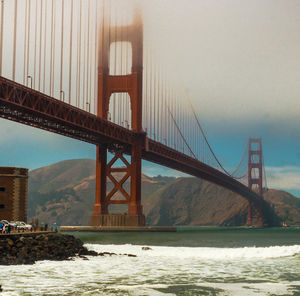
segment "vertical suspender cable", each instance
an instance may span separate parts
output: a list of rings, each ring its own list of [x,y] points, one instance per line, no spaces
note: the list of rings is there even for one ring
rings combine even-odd
[[[177,141],[176,128],[175,123],[177,120],[177,114],[176,110],[177,112],[176,105],[176,97],[174,93],[174,89],[172,89],[172,106],[174,111],[171,113],[174,114],[175,122],[173,120],[173,130],[174,144],[174,148],[177,149],[178,147],[177,143],[178,139]]]
[[[34,74],[33,87],[35,90],[35,86],[37,79],[37,71],[36,67],[37,61],[37,32],[38,12],[38,7],[37,2],[36,0],[35,18],[35,33],[34,41],[35,39],[34,56]]]
[[[119,124],[123,125],[124,124],[123,119],[123,115],[122,117],[123,111],[122,112],[123,97],[124,93],[123,92],[119,94],[119,100],[118,98],[119,104],[119,109],[118,107],[119,117]],[[120,42],[118,48],[119,55],[118,68],[118,75],[122,75],[122,42],[122,38],[120,38]],[[117,25],[119,29],[119,33],[121,37],[122,35],[122,23],[120,27],[120,22],[118,22]],[[118,41],[118,36],[117,39]]]
[[[178,114],[179,128],[181,131],[183,127],[182,116],[182,109],[180,105],[178,94],[177,95],[177,102]],[[185,148],[184,144],[182,140],[182,137],[179,137],[181,149],[184,154]]]
[[[83,82],[82,89],[82,105],[84,110],[86,110],[85,97],[86,96],[85,92],[86,80],[86,44],[87,39],[86,28],[84,28],[83,33],[83,38],[84,36],[83,43],[83,74],[82,78]],[[83,19],[86,19],[86,15],[84,15]],[[84,10],[85,12],[85,9]]]
[[[120,71],[119,66],[118,55],[120,47],[117,43],[118,38],[120,29],[118,26],[118,21],[116,9],[117,9],[115,6],[115,10],[116,30],[116,34],[115,38],[116,38],[115,42],[116,46],[116,53],[115,51],[116,59],[116,70],[115,75],[119,74]],[[118,107],[118,111],[117,109],[118,115],[118,124],[121,125],[121,104],[122,94],[120,93],[119,92],[117,97]]]
[[[88,111],[89,101],[89,74],[90,70],[89,63],[90,55],[89,51],[90,49],[89,45],[90,39],[90,1],[88,1],[88,8],[87,12],[88,16],[87,21],[87,25],[86,50],[86,95],[85,93],[86,99],[86,111]]]
[[[163,97],[162,106],[163,115],[162,113],[163,123],[162,134],[163,138],[163,142],[166,146],[167,144],[167,139],[166,135],[167,127],[167,123],[166,108],[167,110],[166,103],[167,96],[166,87],[166,77],[164,72],[163,87],[163,92],[162,99]]]
[[[80,8],[79,15],[80,13],[79,21],[78,26],[79,24],[78,33],[78,56],[77,73],[77,98],[76,107],[80,107],[80,91],[81,77],[80,73],[81,57],[81,32],[82,14],[82,0],[80,0]]]
[[[163,98],[162,93],[163,85],[162,74],[161,70],[162,72],[161,65],[159,68],[159,93],[158,100],[159,98],[158,105],[158,122],[159,120],[158,128],[158,132],[159,136],[158,138],[159,142],[163,143],[163,139],[161,131],[162,127],[162,110],[161,106]]]
[[[184,126],[183,108],[181,107],[179,97],[178,98],[178,102],[179,118],[179,122],[181,127],[180,130],[183,130]],[[182,137],[180,137],[181,144],[183,152],[184,154],[185,148],[184,142]],[[188,141],[188,136],[187,139]]]
[[[46,75],[46,60],[47,46],[46,48],[47,42],[47,0],[45,0],[45,16],[44,33],[44,55],[43,60],[44,58],[43,73],[43,92],[45,92]]]
[[[84,61],[83,66],[84,64],[83,82],[83,106],[84,110],[87,110],[88,100],[87,94],[88,90],[87,84],[88,70],[88,31],[87,33],[88,29],[86,28],[85,27],[84,42]],[[87,23],[89,23],[89,21],[87,18]],[[85,19],[87,15],[88,14],[85,14]],[[90,1],[87,2],[90,3]]]
[[[183,111],[181,106],[180,105],[179,99],[178,97],[178,102],[179,118],[179,124],[180,130],[184,130],[184,126]],[[182,138],[180,138],[182,150],[184,154],[185,151],[185,147],[184,144],[182,140]]]
[[[174,115],[175,121],[176,119],[176,103],[175,99],[176,99],[174,94],[174,90],[172,87],[172,107],[173,109],[172,114]],[[177,146],[176,130],[176,127],[174,121],[173,122],[173,133],[174,147],[176,150]]]
[[[179,96],[178,99],[178,104],[179,116],[179,120],[181,128],[181,131],[184,127],[184,120],[182,107],[180,105]],[[184,154],[185,150],[185,147],[182,137],[180,139],[183,152]],[[187,139],[188,141],[188,136]]]
[[[100,74],[99,73],[99,66],[103,67],[102,68],[101,70],[103,69],[104,63],[104,55],[102,51],[103,47],[104,40],[107,36],[107,22],[105,16],[105,1],[102,1],[101,17],[102,21],[99,30],[100,34],[98,35],[97,33],[98,39],[98,48],[97,55],[98,59],[97,68],[97,74]],[[98,114],[98,103],[99,105],[98,97],[98,93],[100,90],[98,89],[95,98],[95,103],[97,112],[97,116],[102,116],[102,114]],[[108,112],[105,119],[111,120],[111,117],[110,112]],[[96,84],[98,88],[98,75],[97,75],[96,80]]]
[[[54,92],[55,74],[55,67],[56,49],[56,14],[54,13],[53,16],[53,21],[54,19],[53,26],[54,24],[53,29],[53,59],[52,64],[53,62],[52,71],[52,94],[54,97]],[[54,11],[55,13],[56,9],[56,0],[51,0],[54,1]]]
[[[188,142],[191,148],[192,150],[193,148],[193,137],[192,139],[193,131],[193,127],[191,119],[188,113],[188,110],[186,110],[185,121],[186,122],[185,127],[187,130],[188,138]]]
[[[164,77],[163,77],[161,79],[161,91],[160,98],[161,96],[160,103],[160,123],[161,121],[160,127],[161,143],[165,144],[164,139],[163,126],[164,128],[164,113],[163,115],[164,109]],[[162,75],[163,76],[163,73]]]
[[[180,120],[181,130],[185,129],[184,128],[184,123],[185,123],[183,111],[184,111],[180,104],[180,101],[178,96],[178,105]],[[184,142],[182,138],[182,137],[180,138],[183,151],[184,153],[185,151],[185,147]],[[187,137],[187,142],[188,140],[188,135]]]
[[[182,105],[182,108],[179,109],[183,110],[181,112],[182,130],[186,130],[186,139],[190,146],[191,146],[190,137],[190,131],[191,130],[187,131],[186,128],[191,126],[189,124],[189,119],[187,115],[186,113],[185,115],[185,107],[184,109]],[[184,142],[183,145],[183,146],[185,150]],[[190,152],[189,150],[188,152]]]
[[[114,34],[114,49],[115,47],[114,56],[114,71],[113,75],[116,75],[117,67],[117,44],[116,40],[118,32],[117,33],[116,10],[116,5],[114,8],[114,18],[113,22],[115,27]],[[113,109],[114,117],[114,122],[117,123],[117,114],[116,106],[118,102],[117,101],[117,96],[118,95],[114,94],[114,100],[113,98],[114,106],[114,111]],[[110,12],[111,14],[111,11]]]
[[[90,26],[91,19],[91,9],[90,2],[89,0],[88,18],[89,23],[88,26],[88,55],[89,53],[88,62],[88,70],[89,68],[88,75],[88,110],[90,113],[91,105],[91,84],[92,86],[91,77],[91,73],[92,69],[91,62],[91,58],[92,56],[90,43],[91,39],[91,32],[90,34],[91,28],[90,29],[91,25]]]
[[[168,140],[168,132],[169,128],[168,123],[169,125],[168,117],[168,113],[167,111],[169,106],[168,105],[168,84],[166,76],[165,78],[165,107],[164,105],[165,113],[165,137],[166,145],[170,146],[169,145]]]
[[[173,130],[174,142],[174,148],[179,150],[178,147],[178,141],[177,137],[176,130],[175,122],[177,122],[178,121],[177,116],[176,99],[176,97],[174,93],[174,89],[172,89],[172,103],[174,111],[172,113],[174,117],[175,121],[174,122],[173,120],[173,124],[174,132]]]
[[[188,125],[189,123],[187,116],[186,118],[184,111],[185,111],[184,108],[180,108],[180,105],[179,107],[181,110],[181,117],[182,129],[184,130],[185,127],[190,125]],[[187,137],[187,142],[188,142],[190,146],[191,143],[190,142],[189,133],[187,133],[186,139]],[[184,150],[185,148],[183,141],[183,138],[182,141],[182,143]],[[189,152],[191,153],[190,150]],[[180,101],[179,103],[181,103]]]
[[[145,85],[144,88],[143,104],[144,108],[144,119],[145,117],[143,128],[147,133],[148,121],[148,53],[146,47],[145,49],[144,58],[143,63],[144,79],[143,81]]]
[[[158,90],[157,97],[157,139],[159,142],[160,138],[160,132],[159,134],[160,128],[160,98],[161,100],[160,95],[160,89],[161,85],[160,80],[161,79],[160,74],[160,65],[158,68],[158,73],[157,86]]]
[[[53,74],[52,76],[53,68],[53,46],[54,48],[53,41],[53,33],[54,11],[54,0],[52,0],[51,17],[51,35],[50,55],[50,71],[49,88],[50,96],[52,96],[52,80]]]
[[[171,118],[172,116],[173,115],[175,119],[176,117],[175,118],[176,114],[176,108],[175,101],[174,90],[172,87],[172,97],[171,95],[172,103],[172,109]],[[175,125],[174,120],[172,121],[173,129],[172,133],[173,139],[173,148],[175,149],[177,148],[176,141],[177,141],[176,136],[176,132],[175,134],[176,129]]]
[[[150,108],[149,112],[150,118],[150,124],[149,135],[152,139],[152,124],[153,108],[152,104],[153,96],[153,80],[152,82],[153,74],[153,68],[152,59],[152,55],[150,55],[150,67],[149,65],[150,71],[150,85],[149,94]]]
[[[1,0],[1,19],[0,36],[0,43],[1,41],[0,46],[0,76],[2,76],[2,67],[3,51],[3,37],[4,21],[4,0]]]
[[[173,121],[171,121],[171,115],[169,111],[169,115],[170,129],[170,145],[173,149],[174,148],[173,131]],[[169,87],[169,107],[172,112],[173,112],[173,108],[172,95],[172,91],[170,87],[170,84]],[[173,146],[172,144],[173,142]]]
[[[14,33],[13,50],[13,57],[12,74],[12,80],[15,81],[16,63],[16,46],[17,28],[17,18],[18,4],[17,0],[15,0],[15,4],[14,21]],[[1,47],[2,45],[2,40],[1,42]]]
[[[77,108],[78,104],[78,95],[79,79],[79,36],[80,24],[78,21],[77,25],[78,23],[77,30],[77,43],[76,58],[77,62],[76,67],[76,100],[75,105]],[[78,14],[80,13],[78,10]]]
[[[24,36],[24,58],[23,56],[24,61],[23,70],[23,83],[25,86],[26,79],[25,81],[26,73],[26,45],[27,29],[27,18],[28,4],[28,0],[26,0],[25,9],[25,22],[24,31],[25,29]],[[3,3],[3,0],[2,1]]]
[[[167,117],[168,113],[167,111],[168,101],[168,89],[167,80],[165,80],[165,137],[166,145],[169,145],[168,140],[168,115]]]
[[[163,98],[164,92],[164,82],[163,78],[162,69],[161,70],[161,78],[160,86],[161,84],[160,91],[160,99],[159,103],[160,115],[160,127],[159,125],[160,131],[160,142],[163,143],[164,143],[163,130],[163,102],[164,96]]]
[[[198,153],[196,139],[196,129],[197,131],[196,125],[193,119],[191,119],[193,126],[193,130],[192,137],[193,147],[195,154],[198,160]]]
[[[177,122],[178,121],[177,118],[177,110],[176,105],[177,107],[176,103],[177,103],[176,101],[176,97],[174,89],[172,89],[172,100],[174,112],[173,114],[174,114],[175,121],[173,124],[174,132],[174,141],[175,149],[178,149],[178,140],[176,132],[176,127],[175,122]]]
[[[98,37],[98,0],[95,0],[96,9],[95,10],[95,47],[95,51],[94,74],[94,100],[93,104],[94,110],[94,114],[96,113],[96,109],[97,91],[97,70],[98,66],[97,57],[97,53],[99,49],[98,40],[97,35]]]
[[[166,81],[165,76],[164,74],[163,85],[162,103],[162,118],[163,122],[162,127],[162,140],[165,145],[167,145],[166,138],[166,106]]]
[[[169,139],[170,147],[174,148],[173,147],[172,145],[173,139],[172,141],[173,129],[173,123],[171,119],[170,113],[170,111],[168,115],[169,119],[170,126],[169,129]],[[169,83],[168,87],[169,89],[169,104],[168,104],[171,111],[173,109],[172,100],[172,91]]]
[[[183,130],[187,131],[186,132],[187,141],[189,144],[192,150],[192,145],[190,137],[191,131],[192,133],[192,127],[190,126],[190,122],[188,114],[185,112],[187,112],[186,108],[183,108],[182,113]]]
[[[39,87],[38,85],[39,92],[41,89],[41,60],[42,44],[42,28],[43,24],[42,19],[43,21],[42,17],[43,7],[44,0],[41,0],[40,9],[40,39],[39,37],[40,41],[39,56]]]
[[[131,70],[129,66],[129,41],[128,43],[129,35],[129,29],[127,25],[126,30],[126,35],[127,39],[126,48],[126,63],[125,74],[131,73]],[[130,102],[129,96],[126,96],[126,118],[129,124],[130,121],[131,123],[131,118],[129,118],[129,114]]]
[[[167,142],[169,147],[171,147],[171,128],[170,124],[171,124],[170,116],[170,112],[167,112],[168,127],[167,138]],[[169,83],[167,86],[167,109],[168,107],[171,111],[170,100],[170,92]]]
[[[28,35],[27,44],[27,68],[26,72],[27,82],[28,83],[29,70],[30,58],[30,25],[31,21],[30,23],[31,17],[31,0],[29,0],[28,15],[28,24],[27,22],[28,28],[28,32],[27,37]]]
[[[60,73],[60,94],[62,93],[63,89],[63,68],[64,60],[63,62],[64,54],[64,0],[62,0],[61,6],[62,4],[61,19],[61,56]]]
[[[170,136],[170,147],[174,148],[175,147],[171,144],[173,143],[172,137],[173,133],[173,122],[171,120],[171,115],[170,113],[172,112],[169,112],[168,117],[169,117],[170,129],[169,138]],[[168,104],[171,111],[173,110],[172,99],[172,91],[170,87],[170,85],[168,85],[169,89],[169,104]]]
[[[162,81],[163,82],[162,93],[161,98],[162,96],[161,107],[161,129],[162,141],[165,145],[166,143],[165,133],[166,123],[166,118],[165,113],[166,109],[164,108],[165,106],[165,98],[166,83],[165,76]]]
[[[123,37],[124,19],[124,13],[122,14],[121,23],[121,33],[120,31],[121,37],[121,43],[120,48],[121,46],[120,59],[120,75],[124,75],[123,70]],[[125,107],[124,103],[126,95],[124,97],[124,93],[122,91],[121,98],[121,109],[121,121],[124,125],[125,127],[125,117],[124,115]]]
[[[69,63],[69,104],[71,104],[72,86],[72,54],[73,36],[73,5],[74,0],[71,0],[71,4],[70,27],[70,33],[69,58],[70,58]]]
[[[175,100],[176,116],[176,122],[179,127],[179,131],[180,129],[180,113],[178,101],[177,92],[175,89]],[[181,138],[180,138],[178,133],[178,129],[176,129],[177,143],[177,148],[180,152],[181,146]]]
[[[154,110],[153,114],[154,114],[153,126],[154,140],[156,140],[156,99],[157,93],[156,95],[157,88],[156,90],[157,79],[156,75],[157,75],[156,67],[155,66],[154,75],[154,97],[153,108]]]
[[[176,101],[175,105],[176,107],[176,116],[177,114],[176,119],[177,117],[176,122],[178,124],[179,128],[180,131],[180,123],[181,125],[180,118],[180,110],[179,106],[178,97],[177,91],[175,91],[175,95]],[[179,137],[178,130],[178,128],[176,132],[177,136],[177,144],[178,150],[182,149],[181,137]]]

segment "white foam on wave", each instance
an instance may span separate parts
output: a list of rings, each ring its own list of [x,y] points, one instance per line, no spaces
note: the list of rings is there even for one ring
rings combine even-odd
[[[151,250],[142,250],[142,245],[110,245],[86,244],[87,248],[100,252],[112,252],[118,254],[134,254],[138,257],[118,256],[103,256],[89,257],[88,262],[82,258],[77,258],[73,261],[40,261],[33,265],[17,266],[1,266],[2,273],[9,276],[0,282],[5,292],[1,295],[57,295],[132,295],[136,296],[145,295],[174,295],[174,288],[180,286],[184,289],[195,289],[192,286],[223,290],[220,295],[266,295],[270,294],[281,295],[289,295],[298,284],[296,275],[300,273],[297,257],[291,257],[300,254],[300,245],[290,246],[278,246],[262,248],[253,247],[243,248],[202,248],[150,246]]]
[[[191,258],[193,258],[208,260],[223,260],[258,259],[279,258],[300,255],[300,245],[286,246],[256,247],[228,248],[196,247],[198,248],[188,247],[177,247],[155,246],[146,246],[151,248],[151,250],[141,250],[145,246],[128,244],[124,245],[108,245],[86,244],[87,247],[98,252],[113,252],[118,254],[125,253],[133,254],[138,256],[161,257]]]
[[[257,283],[253,284],[245,283],[236,283],[232,284],[224,283],[205,283],[203,286],[220,289],[225,291],[218,294],[221,296],[228,296],[226,295],[235,296],[247,296],[270,295],[281,295],[283,296],[294,295],[293,291],[290,287],[285,284],[281,283]],[[289,285],[297,285],[299,282],[294,282]]]

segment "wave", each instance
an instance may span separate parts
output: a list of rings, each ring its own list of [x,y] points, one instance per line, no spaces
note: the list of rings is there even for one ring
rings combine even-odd
[[[118,254],[133,254],[138,256],[157,257],[166,257],[189,258],[193,258],[211,260],[222,260],[259,259],[278,258],[296,256],[300,255],[300,245],[286,246],[256,247],[230,248],[197,247],[178,247],[156,246],[147,246],[151,250],[142,250],[146,246],[129,244],[121,245],[111,245],[89,244],[85,244],[90,249],[99,252],[112,252]]]

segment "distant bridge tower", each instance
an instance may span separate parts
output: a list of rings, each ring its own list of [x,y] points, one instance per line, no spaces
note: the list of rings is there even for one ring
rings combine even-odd
[[[96,174],[96,193],[93,216],[92,214],[91,224],[97,226],[138,226],[145,225],[145,219],[142,208],[141,201],[141,169],[142,147],[145,135],[142,129],[142,108],[143,54],[143,26],[140,12],[136,9],[135,13],[133,23],[127,26],[110,27],[109,22],[109,16],[103,15],[104,19],[100,34],[101,34],[99,50],[98,79],[98,108],[97,113],[100,118],[108,119],[110,98],[113,93],[128,93],[131,105],[131,127],[137,134],[134,144],[128,147],[118,144],[97,145]],[[127,42],[131,43],[132,49],[132,66],[131,73],[127,75],[110,75],[109,67],[110,55],[110,48],[112,42]],[[107,208],[111,204],[124,204],[128,205],[128,215],[110,215]],[[107,163],[107,153],[108,149],[115,154],[111,161]],[[114,187],[110,192],[107,192],[107,178],[111,181]],[[128,193],[123,187],[126,181],[130,181],[130,189]],[[124,152],[131,153],[131,161],[127,161],[124,156]],[[119,161],[126,165],[122,167],[114,167]],[[118,180],[112,174],[118,173],[123,176]]]
[[[256,192],[263,198],[263,169],[262,142],[261,138],[249,138],[248,145],[248,187],[252,190]],[[262,204],[254,204],[248,200],[248,214],[247,225],[251,225],[255,216],[258,218],[259,224],[263,225],[262,212]]]

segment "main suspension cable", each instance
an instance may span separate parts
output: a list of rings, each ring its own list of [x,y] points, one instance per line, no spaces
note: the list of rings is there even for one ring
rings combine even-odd
[[[202,128],[199,121],[194,108],[188,96],[186,96],[197,124],[205,141],[209,149],[209,150],[220,167],[226,174],[232,177],[237,172],[243,161],[246,154],[247,148],[245,150],[242,157],[240,162],[235,170],[230,174],[223,166],[213,151]],[[241,177],[234,177],[235,179],[239,179],[245,177],[243,176]]]

